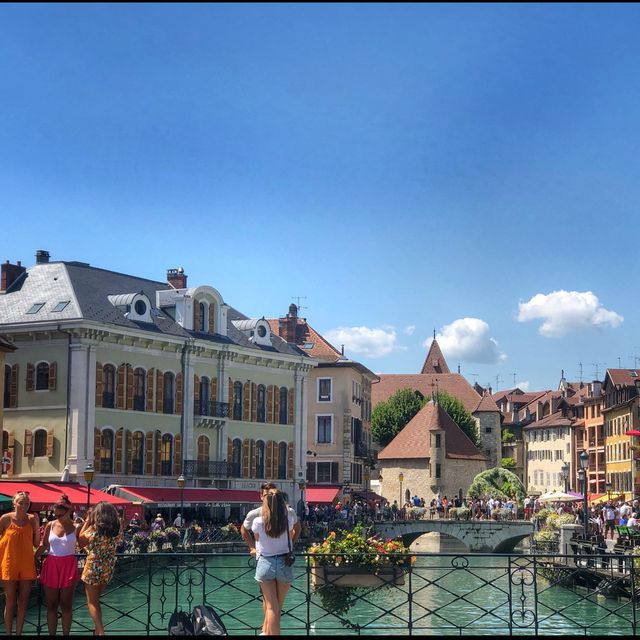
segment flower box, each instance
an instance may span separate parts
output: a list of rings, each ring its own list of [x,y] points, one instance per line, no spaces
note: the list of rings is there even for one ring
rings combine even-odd
[[[311,566],[311,573],[312,583],[314,587],[329,585],[340,587],[376,587],[394,585],[404,585],[405,570],[400,567],[394,566],[375,568],[351,566],[347,565],[339,566]]]

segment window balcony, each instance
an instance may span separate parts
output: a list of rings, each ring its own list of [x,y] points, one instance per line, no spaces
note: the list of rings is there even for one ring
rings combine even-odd
[[[207,402],[205,401],[195,405],[194,414],[197,416],[203,416],[225,418],[229,417],[229,403],[227,403],[212,401]]]
[[[183,468],[183,472],[186,477],[213,478],[235,478],[240,477],[240,464],[235,464],[222,461],[215,461],[185,460]]]

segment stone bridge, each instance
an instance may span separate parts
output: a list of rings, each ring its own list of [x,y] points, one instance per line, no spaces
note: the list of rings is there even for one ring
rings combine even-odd
[[[404,544],[409,545],[423,534],[434,532],[450,536],[459,540],[465,544],[471,552],[482,552],[505,553],[511,552],[518,543],[534,533],[534,524],[527,520],[504,521],[482,520],[463,520],[433,519],[375,523],[374,532],[384,538],[402,538]]]

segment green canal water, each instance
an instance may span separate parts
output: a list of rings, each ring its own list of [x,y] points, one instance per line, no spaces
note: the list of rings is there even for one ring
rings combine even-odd
[[[628,600],[610,599],[551,585],[540,576],[533,583],[530,561],[525,558],[510,567],[506,556],[464,556],[460,548],[449,547],[447,553],[460,555],[419,555],[411,575],[401,587],[382,589],[366,594],[342,616],[353,625],[360,626],[359,630],[343,625],[339,619],[323,610],[321,596],[311,588],[312,598],[307,602],[308,579],[302,558],[296,564],[296,579],[286,599],[281,633],[289,635],[305,635],[308,619],[310,634],[408,635],[411,624],[413,634],[468,635],[556,635],[569,634],[592,635],[629,635],[633,634],[634,605]],[[230,635],[253,635],[258,633],[262,620],[262,608],[253,569],[244,556],[218,554],[195,559],[181,558],[180,580],[176,590],[174,557],[144,557],[122,564],[103,599],[103,616],[108,634],[166,635],[168,620],[177,600],[180,608],[189,611],[197,604],[207,601],[220,613]],[[75,596],[73,633],[91,633],[92,625],[86,609],[83,592],[80,588]],[[41,634],[46,634],[46,610],[34,600],[30,607],[25,634],[35,633],[41,624]],[[419,552],[430,551],[424,539],[415,549]]]

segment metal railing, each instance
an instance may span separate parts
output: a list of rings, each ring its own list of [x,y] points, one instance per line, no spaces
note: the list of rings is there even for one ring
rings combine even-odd
[[[202,401],[202,400],[194,406],[194,414],[197,416],[214,417],[227,418],[230,414],[230,407],[229,403],[213,401]]]
[[[376,585],[351,589],[338,586],[331,577],[322,584],[308,554],[298,555],[294,568],[294,580],[283,605],[282,634],[451,635],[635,635],[638,631],[638,572],[632,556],[594,556],[587,559],[579,556],[533,555],[449,554],[415,554],[416,562],[401,569],[391,578],[380,576]],[[262,606],[253,563],[243,554],[151,553],[119,556],[114,577],[102,597],[103,619],[107,635],[166,635],[170,616],[176,609],[190,612],[195,605],[207,602],[215,608],[230,634],[258,635],[262,622]],[[34,586],[23,633],[46,635],[46,607],[40,586]],[[72,635],[90,634],[92,625],[80,585],[74,601]],[[348,563],[349,557],[342,554],[340,561],[350,574],[364,574]]]
[[[186,477],[219,478],[232,478],[239,477],[240,473],[240,465],[222,461],[214,461],[184,460],[183,472]]]

